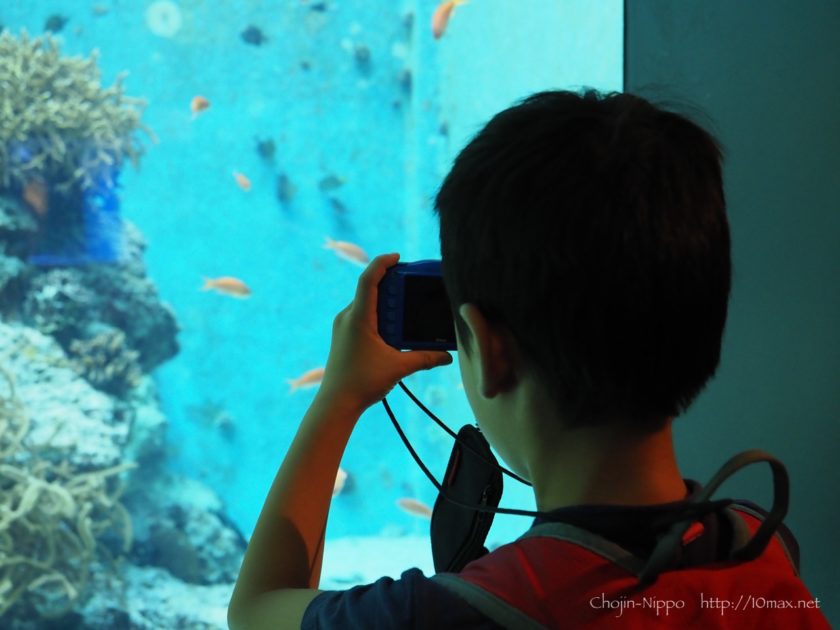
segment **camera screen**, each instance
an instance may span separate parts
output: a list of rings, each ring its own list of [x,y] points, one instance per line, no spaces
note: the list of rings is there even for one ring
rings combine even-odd
[[[403,330],[403,337],[407,342],[426,341],[431,342],[442,341],[455,343],[454,324],[447,294],[441,276],[427,276],[405,275],[405,292]]]

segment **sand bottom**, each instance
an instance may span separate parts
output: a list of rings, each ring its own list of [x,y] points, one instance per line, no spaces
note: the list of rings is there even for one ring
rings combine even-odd
[[[320,589],[325,590],[344,590],[360,584],[369,584],[384,576],[398,579],[403,571],[416,567],[422,570],[426,576],[434,575],[434,569],[429,536],[401,536],[399,537],[349,537],[327,540],[323,562]]]

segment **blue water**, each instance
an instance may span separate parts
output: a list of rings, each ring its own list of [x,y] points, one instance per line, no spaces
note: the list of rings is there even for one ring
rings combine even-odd
[[[70,18],[61,33],[63,54],[84,54],[98,47],[103,84],[110,86],[119,71],[128,70],[126,93],[149,101],[142,119],[160,139],[156,145],[138,133],[147,150],[138,171],[127,165],[121,176],[121,212],[146,235],[148,272],[179,321],[181,353],[156,371],[163,410],[169,419],[168,466],[213,486],[246,537],[251,533],[269,485],[315,390],[290,392],[286,381],[326,363],[333,317],[351,301],[360,269],[323,247],[326,236],[359,244],[370,256],[397,250],[404,261],[439,257],[437,222],[430,203],[455,154],[491,115],[536,90],[590,86],[609,91],[622,88],[622,2],[476,0],[458,7],[442,40],[433,41],[428,22],[437,2],[327,2],[326,12],[314,11],[305,1],[177,1],[183,26],[172,38],[155,35],[144,20],[149,1],[104,0],[93,2],[33,0],[0,6],[0,22],[17,34],[22,26],[37,35],[49,14],[60,13]],[[363,415],[341,462],[353,481],[333,502],[327,537],[428,532],[428,522],[400,512],[394,501],[407,495],[433,505],[436,493],[404,449],[380,404]],[[454,429],[473,420],[454,365],[407,378],[406,385]],[[396,389],[388,400],[432,472],[443,473],[452,441]],[[248,283],[254,294],[247,301],[200,290],[203,277],[234,276]],[[498,517],[488,540],[506,540],[528,527],[528,518]],[[201,406],[227,413],[233,424],[232,434],[201,420]],[[533,508],[528,491],[508,484],[502,505]],[[275,196],[276,178],[282,171],[297,191],[285,207]],[[249,25],[259,26],[268,38],[262,46],[247,45],[239,35]],[[273,140],[277,147],[273,163],[257,155],[256,138]],[[189,101],[198,94],[210,99],[211,107],[193,120]],[[322,193],[317,183],[330,174],[346,180],[338,189]],[[360,68],[353,51],[361,44],[371,50],[369,69]],[[249,176],[253,188],[246,193],[233,181],[233,170]],[[413,88],[408,95],[399,78],[408,68]],[[109,9],[104,15],[93,15],[90,3]],[[406,28],[407,13],[414,13],[413,28]]]

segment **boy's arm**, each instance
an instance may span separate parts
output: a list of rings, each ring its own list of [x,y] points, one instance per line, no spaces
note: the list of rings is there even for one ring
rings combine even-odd
[[[272,485],[248,546],[228,610],[228,622],[231,629],[299,627],[305,610],[309,603],[320,591],[316,590],[319,581],[326,524],[336,473],[345,448],[360,413],[357,409],[334,396],[318,393],[306,414]]]
[[[321,386],[303,420],[270,490],[247,549],[228,610],[228,625],[234,630],[299,628],[306,608],[319,591],[315,589],[319,581],[327,517],[338,466],[353,428],[364,410],[384,398],[399,380],[417,371],[451,363],[453,358],[447,352],[429,351],[401,352],[387,345],[378,334],[376,315],[378,285],[388,268],[399,260],[398,253],[375,257],[360,276],[354,301],[337,315],[334,322],[332,343]]]

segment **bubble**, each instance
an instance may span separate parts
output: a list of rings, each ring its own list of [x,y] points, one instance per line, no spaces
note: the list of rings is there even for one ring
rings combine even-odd
[[[148,7],[145,14],[146,23],[149,29],[155,34],[161,37],[169,38],[174,36],[180,30],[182,23],[182,19],[179,7],[174,3],[167,0],[157,0]]]

